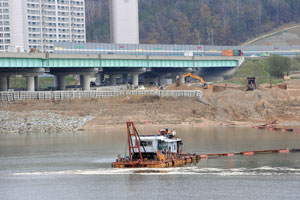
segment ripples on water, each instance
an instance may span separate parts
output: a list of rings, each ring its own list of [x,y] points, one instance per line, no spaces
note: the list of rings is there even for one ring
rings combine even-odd
[[[79,200],[84,199],[164,199],[177,200],[188,199],[226,199],[230,200],[249,199],[273,199],[277,200],[288,199],[300,199],[300,153],[255,155],[256,156],[238,156],[204,160],[194,165],[189,165],[184,167],[156,169],[111,169],[111,164],[119,154],[123,155],[127,151],[126,144],[126,132],[122,130],[107,131],[92,133],[83,132],[77,133],[66,133],[51,135],[40,134],[26,135],[0,135],[0,199],[44,200],[61,199]],[[255,150],[290,148],[299,148],[300,134],[260,131],[252,129],[234,128],[217,128],[205,129],[193,128],[187,129],[182,127],[181,131],[177,129],[178,136],[184,140],[184,152],[207,153],[237,152]],[[157,130],[141,130],[140,132],[145,134],[156,133]]]
[[[56,175],[128,175],[132,174],[147,175],[207,175],[230,176],[267,176],[290,175],[300,175],[300,169],[295,168],[281,167],[275,167],[263,166],[265,167],[253,168],[235,168],[231,169],[213,168],[184,167],[172,168],[143,169],[112,169],[106,168],[86,170],[71,170],[46,172],[40,171],[42,172],[35,172],[13,173],[14,176],[27,175],[47,176]]]

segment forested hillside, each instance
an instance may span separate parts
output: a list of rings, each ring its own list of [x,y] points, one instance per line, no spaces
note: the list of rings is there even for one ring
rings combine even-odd
[[[300,20],[300,0],[139,0],[140,43],[182,44],[233,45],[237,45],[249,39],[266,32],[286,23],[298,23]],[[109,16],[109,5],[108,0],[86,0],[86,10],[87,38],[89,42],[109,42],[110,27]]]

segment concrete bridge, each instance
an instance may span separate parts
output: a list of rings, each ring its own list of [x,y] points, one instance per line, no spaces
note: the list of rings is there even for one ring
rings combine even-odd
[[[88,55],[82,54],[64,54],[42,53],[0,53],[0,91],[5,91],[9,89],[9,76],[14,75],[22,75],[26,77],[27,91],[33,91],[37,89],[37,76],[41,74],[48,73],[52,74],[56,76],[56,83],[59,90],[65,90],[65,83],[64,79],[66,75],[72,74],[76,74],[80,75],[80,82],[83,90],[90,90],[90,77],[98,74],[100,82],[105,73],[110,76],[110,85],[116,85],[116,74],[122,74],[123,81],[128,83],[128,75],[132,75],[132,82],[135,87],[139,84],[139,74],[150,74],[159,78],[171,73],[173,77],[177,75],[198,69],[220,69],[230,71],[237,69],[244,61],[244,57],[196,56],[163,56],[141,55],[92,54]]]

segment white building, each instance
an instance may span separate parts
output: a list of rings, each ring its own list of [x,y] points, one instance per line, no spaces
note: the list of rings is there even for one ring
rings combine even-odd
[[[83,43],[86,42],[85,13],[85,0],[0,0],[0,51],[30,51],[30,49],[38,49],[41,51],[53,51],[54,46],[54,42],[79,42]]]
[[[3,0],[1,1],[0,2],[0,51],[4,51],[4,49],[8,49],[11,44],[11,42],[10,35],[11,37],[10,30],[10,22],[9,18],[10,16],[9,11],[9,7],[8,0]]]
[[[111,42],[114,43],[123,44],[121,43],[128,44],[138,44],[139,42],[139,31],[138,8],[138,0],[110,0],[110,13],[111,31],[110,29],[111,37]]]

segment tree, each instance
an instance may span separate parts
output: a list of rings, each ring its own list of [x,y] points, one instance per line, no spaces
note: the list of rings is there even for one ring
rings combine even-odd
[[[249,60],[245,62],[244,62],[238,70],[236,71],[235,76],[238,77],[243,78],[252,77],[256,77],[264,79],[269,78],[269,74],[265,71],[265,65],[263,61],[261,60]]]
[[[300,0],[139,0],[139,17],[140,43],[183,44],[193,44],[197,43],[219,45],[237,45],[265,32],[268,32],[284,23],[300,22]],[[109,42],[110,34],[109,0],[86,0],[86,16],[87,38],[87,42]]]
[[[204,28],[202,29],[206,31],[204,33],[202,32],[203,35],[207,37],[206,38],[204,38],[208,40],[210,45],[214,45],[214,37],[218,26],[218,22],[216,18],[212,15],[210,7],[209,8],[208,4],[203,4],[202,8],[201,9],[201,22],[203,22],[199,25]]]
[[[277,55],[273,55],[269,57],[266,62],[266,70],[270,75],[274,77],[281,78],[284,76],[284,73],[289,73],[291,69],[291,60],[290,58]]]
[[[300,56],[296,56],[298,57],[294,57],[292,60],[292,69],[290,70],[300,70]]]

